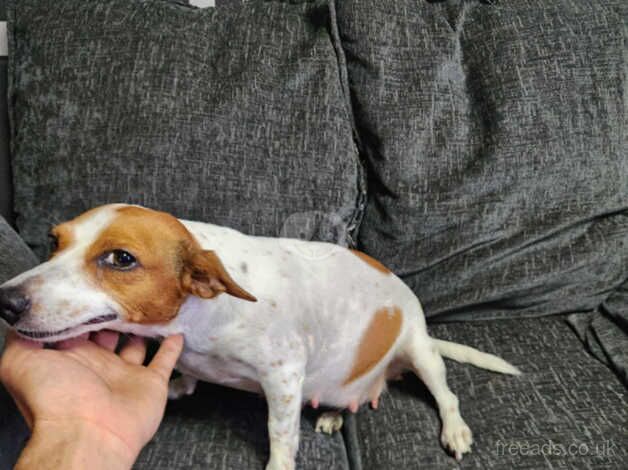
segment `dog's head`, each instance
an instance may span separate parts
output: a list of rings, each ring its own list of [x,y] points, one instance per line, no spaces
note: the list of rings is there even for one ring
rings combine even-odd
[[[124,322],[140,325],[166,324],[175,317],[186,298],[191,295],[209,299],[223,292],[250,301],[255,301],[254,297],[243,289],[230,277],[217,255],[212,251],[204,251],[182,223],[171,215],[137,206],[115,204],[92,209],[73,220],[54,227],[50,235],[53,242],[52,256],[48,261],[0,286],[0,316],[23,336],[47,342],[57,341]]]

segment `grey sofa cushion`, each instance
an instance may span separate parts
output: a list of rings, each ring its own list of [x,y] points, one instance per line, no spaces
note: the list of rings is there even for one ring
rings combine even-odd
[[[22,239],[10,226],[3,217],[0,216],[0,285],[6,281],[37,264],[38,260]]]
[[[38,261],[36,257],[19,236],[10,226],[2,216],[0,216],[0,285],[19,274],[31,268],[36,265]],[[5,325],[3,321],[0,321],[0,353],[3,349],[5,332]]]
[[[628,388],[628,280],[622,286],[610,295],[595,313],[578,313],[569,316],[568,321],[593,355],[602,362],[610,366]]]
[[[8,2],[15,201],[18,228],[25,239],[40,254],[47,224],[73,216],[101,202],[126,201],[155,207],[189,219],[212,222],[260,235],[286,235],[324,238],[344,244],[355,225],[360,173],[347,106],[339,77],[336,50],[328,30],[329,10],[324,1],[303,3],[255,2],[200,10],[173,2],[128,0],[103,2],[26,0]]]
[[[12,187],[9,161],[9,131],[8,118],[7,95],[7,58],[4,56],[0,56],[0,215],[11,223],[12,212]],[[6,8],[4,0],[0,0],[0,21],[6,21]],[[6,38],[0,40],[6,40]]]
[[[261,397],[253,394],[202,383],[193,395],[177,401],[169,402],[165,416],[156,435],[142,451],[133,468],[137,470],[226,470],[263,469],[269,457],[266,404]],[[349,468],[345,445],[341,432],[330,436],[314,432],[315,419],[319,413],[307,408],[302,417],[299,452],[297,456],[297,469],[302,470],[315,470],[324,469],[343,470]],[[28,438],[28,429],[11,400],[0,386],[0,469],[12,468]]]
[[[369,171],[369,201],[359,236],[360,247],[398,272],[420,297],[429,315],[446,319],[542,314],[595,309],[628,275],[628,155],[625,138],[625,0],[598,3],[584,0],[457,2],[346,0],[337,3],[339,29],[348,61],[348,72],[354,106]]]
[[[156,436],[142,452],[133,468],[146,470],[195,469],[237,470],[244,469],[263,469],[269,459],[269,448],[266,404],[262,397],[248,393],[201,383],[194,395],[178,401],[169,402],[165,417]],[[340,432],[330,436],[314,432],[315,418],[319,414],[308,408],[302,414],[299,451],[297,455],[297,468],[307,470],[330,469],[349,469],[344,441]]]
[[[463,343],[500,355],[520,368],[524,374],[519,377],[504,376],[447,360],[448,383],[460,401],[461,413],[473,432],[475,443],[471,452],[462,459],[461,469],[538,469],[542,468],[623,469],[628,458],[628,397],[622,384],[611,371],[584,351],[580,341],[564,320],[563,316],[538,319],[518,319],[484,322],[451,323],[431,326],[430,333],[435,337]],[[398,468],[452,469],[456,462],[441,448],[439,443],[440,423],[433,399],[419,380],[408,374],[403,381],[391,384],[377,411],[362,408],[345,430],[352,455],[357,461],[355,469],[368,470]]]

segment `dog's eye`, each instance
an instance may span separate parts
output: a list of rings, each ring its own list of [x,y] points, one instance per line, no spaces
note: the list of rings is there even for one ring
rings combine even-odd
[[[136,267],[137,263],[137,259],[131,254],[126,251],[122,250],[113,250],[106,255],[103,260],[104,264],[116,269],[123,270],[127,270]]]
[[[57,236],[53,233],[49,231],[48,236],[48,237],[50,253],[54,253],[58,249],[59,245],[59,241]]]

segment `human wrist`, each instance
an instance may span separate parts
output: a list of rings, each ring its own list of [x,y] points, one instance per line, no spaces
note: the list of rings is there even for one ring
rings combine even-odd
[[[31,436],[16,465],[15,470],[50,470],[62,468],[70,470],[90,468],[92,470],[108,469],[115,470],[127,470],[131,468],[140,450],[133,449],[119,437],[112,432],[84,421],[73,420],[61,422],[35,422]]]

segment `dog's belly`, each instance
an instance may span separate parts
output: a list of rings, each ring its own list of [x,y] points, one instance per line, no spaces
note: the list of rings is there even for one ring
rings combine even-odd
[[[212,355],[201,354],[191,351],[183,351],[176,366],[177,370],[184,374],[189,375],[203,381],[217,384],[241,390],[257,393],[262,393],[262,388],[258,381],[251,377],[255,375],[254,369],[248,364],[238,359],[227,359]]]

